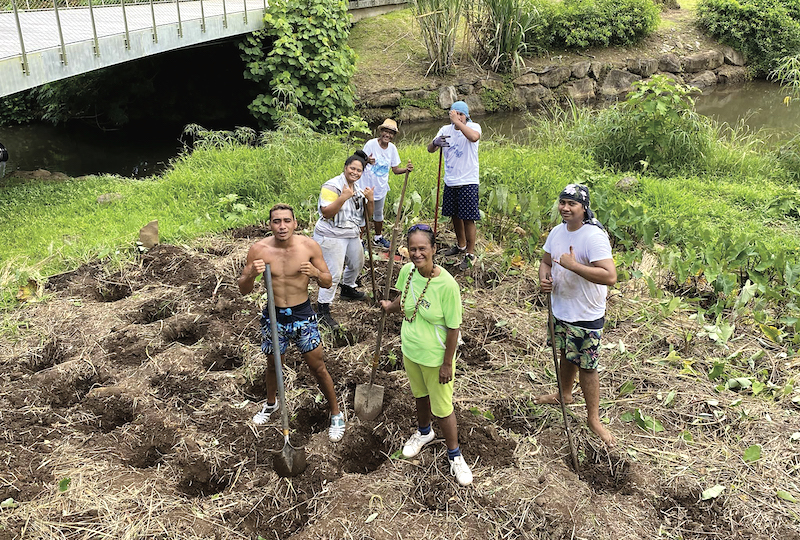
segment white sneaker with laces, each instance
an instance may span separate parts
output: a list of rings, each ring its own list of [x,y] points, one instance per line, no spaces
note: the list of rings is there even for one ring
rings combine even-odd
[[[279,409],[279,405],[277,401],[271,405],[265,402],[260,412],[255,414],[252,419],[253,423],[257,425],[261,425],[266,424],[269,420],[272,414]]]
[[[462,456],[458,456],[451,460],[450,461],[450,473],[455,476],[458,483],[462,486],[466,486],[472,483],[473,479],[472,472]]]
[[[431,429],[427,435],[422,435],[419,430],[416,430],[409,440],[405,442],[402,452],[404,458],[412,458],[419,454],[419,453],[423,447],[434,439],[435,435],[433,430]]]
[[[331,417],[331,424],[329,428],[329,440],[333,442],[337,442],[341,441],[345,432],[345,425],[343,412]]]

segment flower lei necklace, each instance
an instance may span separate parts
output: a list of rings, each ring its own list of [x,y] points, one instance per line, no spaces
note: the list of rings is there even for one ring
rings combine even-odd
[[[437,265],[434,265],[431,271],[430,277],[428,277],[422,292],[416,301],[412,314],[410,318],[405,315],[405,300],[407,297],[409,288],[411,284],[412,278],[415,270],[418,272],[415,268],[410,272],[401,297],[401,306],[403,306],[403,316],[404,320],[410,323],[414,321],[416,317],[420,303],[430,283]]]

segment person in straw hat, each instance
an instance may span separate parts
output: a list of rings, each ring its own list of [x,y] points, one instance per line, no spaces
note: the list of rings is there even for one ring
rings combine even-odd
[[[364,146],[363,150],[368,156],[369,162],[358,184],[360,190],[369,187],[374,189],[374,208],[373,212],[374,230],[373,243],[386,250],[390,247],[390,243],[383,235],[384,205],[387,195],[390,190],[388,178],[390,169],[397,175],[404,174],[413,170],[413,165],[410,160],[405,167],[400,167],[401,162],[397,148],[392,142],[398,131],[397,123],[393,120],[387,118],[378,128],[379,136],[368,141]]]

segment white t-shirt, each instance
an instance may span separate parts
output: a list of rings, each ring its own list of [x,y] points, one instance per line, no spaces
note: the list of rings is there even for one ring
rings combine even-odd
[[[371,187],[374,189],[374,199],[379,200],[385,198],[390,190],[388,178],[390,169],[400,164],[400,158],[396,146],[390,142],[387,148],[383,149],[376,138],[366,142],[363,150],[368,156],[371,155],[375,158],[375,164],[368,164],[357,184],[360,189]]]
[[[552,306],[554,316],[558,319],[569,323],[580,321],[593,321],[605,316],[607,286],[593,283],[553,262],[551,272],[553,283]],[[585,265],[601,260],[613,258],[610,243],[605,231],[594,225],[584,224],[577,231],[571,232],[567,230],[566,224],[562,223],[555,227],[548,236],[544,246],[544,251],[550,254],[552,259],[558,259],[573,248],[576,261]]]
[[[479,141],[473,142],[469,141],[460,130],[455,129],[453,124],[444,125],[438,132],[437,136],[443,135],[448,136],[447,141],[450,147],[444,147],[443,152],[445,164],[445,185],[453,187],[472,184],[479,184],[479,174],[478,151]],[[481,134],[482,130],[479,124],[468,120],[465,125]]]

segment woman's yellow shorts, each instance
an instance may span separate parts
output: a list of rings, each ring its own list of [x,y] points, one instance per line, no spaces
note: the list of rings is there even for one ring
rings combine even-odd
[[[440,367],[430,367],[419,364],[404,356],[404,365],[409,381],[412,393],[416,399],[429,397],[430,401],[432,414],[439,418],[447,418],[454,410],[452,401],[454,385],[454,377],[446,384],[439,384],[439,375]]]

